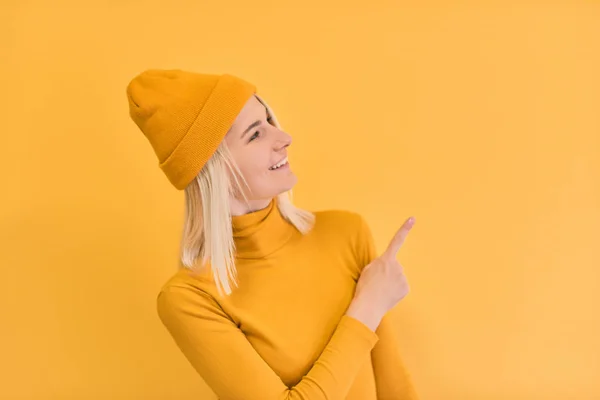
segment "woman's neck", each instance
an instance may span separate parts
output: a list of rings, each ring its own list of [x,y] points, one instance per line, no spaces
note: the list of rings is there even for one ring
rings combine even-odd
[[[265,207],[255,211],[236,216],[232,216],[232,232],[235,243],[236,255],[236,259],[263,259],[269,256],[285,246],[295,236],[301,235],[293,225],[283,218],[277,202],[277,196]]]
[[[230,201],[231,216],[237,216],[244,215],[249,213],[264,209],[270,205],[272,198],[264,199],[253,200],[249,200],[247,204],[244,200],[241,200],[233,198]]]

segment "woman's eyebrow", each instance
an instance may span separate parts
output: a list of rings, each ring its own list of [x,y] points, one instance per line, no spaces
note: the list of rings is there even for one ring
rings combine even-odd
[[[243,138],[249,131],[258,126],[261,125],[262,121],[258,120],[248,126],[248,128],[242,133],[241,137],[243,140]],[[266,108],[265,109],[265,110],[267,118],[269,118],[270,117],[268,112]]]
[[[249,125],[248,127],[243,133],[241,136],[242,139],[249,131],[258,126],[263,122],[259,120],[258,120]]]

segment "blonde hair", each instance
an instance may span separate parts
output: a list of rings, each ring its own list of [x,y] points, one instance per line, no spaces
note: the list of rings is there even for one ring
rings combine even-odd
[[[209,265],[219,294],[231,294],[233,286],[238,286],[235,262],[235,245],[232,229],[230,202],[230,196],[241,196],[248,203],[243,185],[250,191],[247,183],[223,140],[214,154],[196,177],[185,189],[185,212],[181,244],[181,260],[184,267],[195,271]],[[292,203],[292,190],[277,195],[276,203],[283,218],[293,225],[302,235],[310,231],[314,224],[314,213],[295,207]],[[255,95],[258,100],[266,107],[272,125],[280,128],[279,122],[270,108],[261,98]]]

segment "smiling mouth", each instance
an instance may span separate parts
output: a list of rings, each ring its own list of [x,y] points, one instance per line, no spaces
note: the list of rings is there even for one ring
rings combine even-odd
[[[276,164],[270,167],[269,170],[276,170],[285,166],[288,165],[288,157],[286,156],[285,158]]]

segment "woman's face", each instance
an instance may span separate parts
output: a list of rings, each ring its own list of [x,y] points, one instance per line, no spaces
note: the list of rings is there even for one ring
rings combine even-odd
[[[291,189],[297,183],[297,178],[287,162],[287,148],[292,142],[291,136],[269,123],[266,107],[253,95],[247,102],[224,139],[241,172],[249,185],[252,193],[247,193],[249,200],[266,200]],[[281,164],[279,168],[274,167]]]

